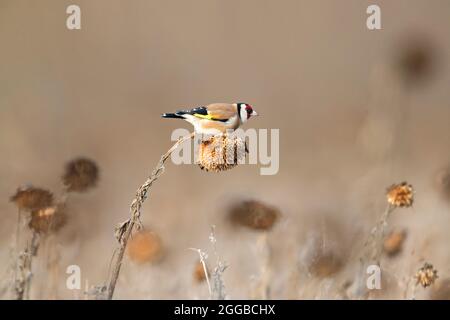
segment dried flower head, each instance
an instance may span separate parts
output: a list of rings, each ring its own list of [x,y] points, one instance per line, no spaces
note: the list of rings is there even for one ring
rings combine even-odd
[[[328,277],[336,273],[341,270],[343,263],[341,258],[337,255],[330,251],[325,251],[316,254],[309,262],[308,267],[308,271],[312,274],[317,277],[322,278]]]
[[[31,219],[29,223],[29,228],[38,233],[45,234],[51,232],[55,232],[59,230],[66,224],[67,220],[67,216],[65,212],[65,207],[62,205],[53,206],[33,211],[32,210]]]
[[[415,83],[426,78],[431,75],[434,68],[435,56],[433,48],[425,38],[420,38],[416,37],[415,39],[409,39],[408,42],[403,45],[397,56],[396,64],[402,76],[407,83]]]
[[[383,245],[384,252],[389,256],[394,256],[401,252],[405,239],[407,234],[405,230],[393,230],[385,239]]]
[[[433,266],[434,265],[427,263],[425,263],[423,267],[418,270],[415,276],[417,283],[421,285],[425,288],[433,284],[438,277],[436,268],[435,270]]]
[[[240,225],[253,229],[258,230],[268,230],[272,228],[277,221],[280,215],[280,211],[276,208],[255,200],[245,200],[237,203],[232,206],[229,211],[229,216],[230,220],[233,224]]]
[[[52,206],[53,202],[53,194],[49,191],[44,189],[32,187],[31,185],[26,187],[20,188],[16,190],[16,193],[9,199],[17,205],[19,209],[32,211],[47,207]]]
[[[99,174],[99,170],[97,164],[93,161],[89,159],[85,158],[79,158],[73,160],[66,164],[65,172],[62,178],[64,184],[67,188],[68,191],[75,192],[83,192],[95,186],[98,180]]]
[[[401,182],[403,183],[393,185],[389,187],[386,194],[388,203],[393,206],[398,207],[409,207],[413,204],[414,198],[414,191],[412,186],[406,182]]]
[[[135,262],[139,264],[151,262],[156,262],[160,260],[162,256],[163,250],[162,246],[162,242],[159,236],[155,233],[150,231],[142,230],[135,234],[128,244],[127,252],[130,259]]]
[[[201,261],[198,261],[195,265],[193,275],[195,281],[198,282],[202,282],[206,280],[205,270]],[[208,266],[206,269],[208,274],[210,273]]]
[[[245,159],[246,148],[244,140],[236,136],[222,134],[224,135],[216,135],[202,141],[199,146],[198,163],[202,170],[216,172],[228,170],[234,167]]]
[[[298,262],[301,272],[319,278],[329,277],[341,271],[346,263],[350,253],[347,241],[348,228],[337,219],[335,215],[324,214],[324,212],[316,212],[311,223],[304,221],[304,226],[303,239],[299,245],[298,258]]]

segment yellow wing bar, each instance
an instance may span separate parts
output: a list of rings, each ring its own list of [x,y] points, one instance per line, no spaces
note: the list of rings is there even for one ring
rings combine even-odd
[[[196,113],[197,114],[193,114],[194,116],[200,118],[209,120],[213,120],[213,117],[210,115],[204,115]]]

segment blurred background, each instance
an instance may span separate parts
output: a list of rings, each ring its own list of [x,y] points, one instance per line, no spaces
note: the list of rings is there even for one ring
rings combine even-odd
[[[105,283],[115,244],[114,227],[129,217],[129,203],[161,156],[172,144],[170,136],[174,128],[191,128],[187,123],[161,119],[160,113],[217,102],[249,102],[260,115],[246,123],[245,128],[280,129],[280,171],[274,176],[259,175],[260,165],[242,165],[222,173],[203,172],[198,166],[167,163],[165,174],[155,183],[143,208],[143,224],[161,237],[163,256],[155,262],[137,263],[126,256],[114,298],[133,299],[187,299],[208,298],[207,285],[193,277],[199,256],[190,247],[208,251],[211,268],[216,262],[208,237],[211,225],[216,225],[217,253],[229,266],[223,275],[227,296],[234,299],[257,298],[303,299],[326,298],[336,299],[355,298],[349,292],[358,269],[361,246],[386,207],[385,190],[391,184],[406,181],[415,188],[415,206],[394,211],[387,228],[404,229],[407,235],[400,253],[394,257],[384,256],[383,288],[373,298],[405,299],[406,284],[425,260],[432,263],[440,275],[434,287],[417,291],[417,298],[432,298],[440,287],[449,298],[450,254],[448,177],[443,179],[450,164],[450,39],[449,0],[345,1],[253,0],[133,1],[0,0],[0,273],[8,283],[18,208],[9,200],[20,185],[29,184],[51,190],[57,198],[61,190],[65,163],[80,156],[95,160],[101,173],[96,187],[82,194],[73,194],[67,199],[68,222],[52,242],[58,256],[55,286],[49,287],[48,263],[37,255],[30,298],[35,299],[68,299],[84,297],[82,291],[73,292],[65,287],[67,265],[80,265],[83,287]],[[241,227],[229,222],[230,207],[248,199],[277,211],[277,222],[268,232]],[[382,30],[371,31],[366,28],[367,7],[373,3],[381,7]],[[66,7],[72,3],[81,7],[81,30],[66,29]]]

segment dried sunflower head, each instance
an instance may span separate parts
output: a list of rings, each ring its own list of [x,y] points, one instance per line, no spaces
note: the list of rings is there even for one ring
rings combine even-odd
[[[332,220],[327,220],[320,219],[321,221],[317,221],[314,225],[308,226],[308,231],[305,235],[305,241],[300,245],[298,255],[298,266],[301,271],[318,278],[326,278],[334,275],[342,270],[344,265],[346,262],[346,247],[344,244],[343,230]],[[317,226],[317,222],[321,223]]]
[[[414,198],[414,191],[412,186],[406,182],[401,182],[403,183],[393,185],[388,188],[386,196],[387,196],[387,200],[389,204],[395,207],[409,207],[413,204]]]
[[[53,202],[53,194],[49,191],[44,189],[32,187],[31,185],[26,187],[20,188],[16,190],[16,193],[9,199],[17,205],[19,209],[31,211],[52,206]]]
[[[311,260],[308,266],[308,271],[312,274],[317,277],[322,278],[328,277],[336,273],[341,270],[343,263],[342,259],[337,255],[330,251],[327,251],[316,254]]]
[[[128,255],[131,260],[136,263],[140,264],[157,262],[161,259],[163,251],[161,238],[155,233],[150,231],[143,230],[138,232],[129,240],[127,250]]]
[[[430,42],[425,37],[415,37],[417,38],[407,40],[409,41],[403,44],[397,55],[396,64],[398,70],[407,84],[417,83],[422,80],[427,79],[432,74],[435,69],[436,56],[435,51]]]
[[[228,170],[234,167],[245,160],[245,156],[246,150],[245,141],[238,137],[232,135],[223,134],[210,137],[204,140],[200,143],[198,157],[198,164],[202,170],[216,172]]]
[[[32,211],[31,219],[28,225],[30,229],[38,233],[45,234],[51,232],[55,232],[59,230],[66,224],[67,220],[67,216],[65,212],[65,207],[62,205],[56,205],[51,207],[43,208],[38,210]]]
[[[425,263],[423,267],[418,270],[415,276],[417,283],[421,285],[425,288],[433,284],[438,277],[436,268],[435,270],[433,266],[434,265],[427,263]]]
[[[99,170],[97,164],[93,161],[89,159],[85,158],[77,158],[67,163],[65,168],[65,172],[62,178],[63,182],[69,192],[83,192],[95,186],[98,180],[99,176]]]
[[[278,219],[280,215],[280,211],[276,208],[255,200],[246,200],[237,203],[232,206],[229,211],[229,217],[230,221],[234,224],[244,226],[256,230],[270,230],[274,226]]]
[[[389,256],[394,256],[401,252],[403,245],[404,242],[407,234],[405,230],[393,230],[385,239],[383,245],[384,252]]]

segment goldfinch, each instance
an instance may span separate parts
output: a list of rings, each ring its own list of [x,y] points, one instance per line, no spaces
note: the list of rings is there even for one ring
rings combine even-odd
[[[257,114],[250,105],[245,103],[215,103],[199,107],[189,110],[181,110],[174,113],[166,113],[162,114],[162,118],[169,118],[184,119],[193,125],[196,133],[203,134],[214,134],[224,133],[228,130],[234,130],[247,121],[250,117],[258,115]]]

